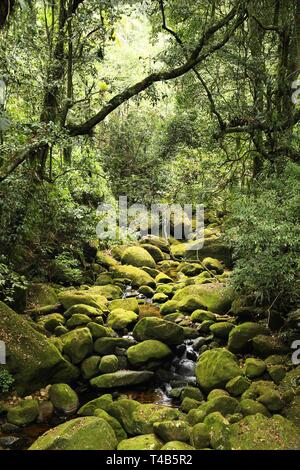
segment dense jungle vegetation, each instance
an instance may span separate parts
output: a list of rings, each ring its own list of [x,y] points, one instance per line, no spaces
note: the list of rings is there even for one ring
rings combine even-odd
[[[0,301],[17,312],[31,316],[43,335],[43,328],[58,338],[84,323],[64,325],[56,316],[48,329],[39,316],[60,315],[75,305],[57,297],[57,292],[81,291],[92,285],[103,286],[101,293],[111,302],[118,302],[129,278],[132,287],[161,308],[161,314],[174,315],[179,311],[193,313],[196,325],[216,317],[194,315],[197,309],[212,310],[212,315],[234,315],[218,319],[228,323],[208,350],[221,351],[222,341],[229,338],[228,348],[233,353],[244,352],[243,348],[232,346],[229,331],[239,327],[241,322],[256,323],[257,329],[247,338],[265,334],[260,322],[277,334],[280,346],[267,349],[270,354],[287,354],[293,340],[299,339],[299,292],[300,86],[300,1],[294,0],[0,0]],[[155,243],[147,238],[144,247],[155,260],[154,264],[137,252],[125,254],[142,240],[97,240],[98,206],[106,202],[116,207],[120,196],[127,196],[128,204],[204,204],[205,238],[203,251],[192,252],[188,240],[181,244],[172,238]],[[226,284],[234,300],[232,308],[185,302],[179,291],[198,284]],[[0,372],[0,392],[7,393],[16,383],[18,394],[34,391],[12,366]],[[133,272],[118,272],[116,283],[108,274],[120,264],[143,268],[156,282],[136,280]],[[196,378],[205,392],[221,388],[224,382],[208,384],[201,370]],[[201,440],[196,430],[190,444],[199,449],[219,445]],[[284,408],[273,404],[278,392],[272,389],[272,404],[266,404],[266,416]],[[90,351],[78,360],[63,349],[64,356],[78,368]],[[132,317],[118,328],[108,319],[108,326],[119,332],[138,318]],[[134,336],[137,341],[162,339],[139,333]],[[37,381],[36,390],[52,382],[48,377]],[[172,290],[156,286],[169,283],[182,283]],[[178,328],[194,328],[180,317]],[[8,328],[5,319],[0,328],[4,339]],[[69,378],[61,381],[71,383],[77,373],[69,371]],[[109,285],[122,290],[118,293],[103,289]],[[140,368],[141,364],[128,356],[131,365]],[[96,307],[81,298],[77,303]],[[104,367],[102,372],[117,373],[114,369]],[[206,324],[200,332],[213,333]],[[277,386],[281,380],[269,374]],[[124,427],[128,435],[135,436],[135,432]],[[95,376],[82,372],[85,380]],[[288,411],[282,415],[289,418],[294,412]],[[187,331],[185,338],[196,338]],[[258,428],[265,429],[259,418]],[[188,399],[200,400],[197,394]],[[252,448],[248,440],[244,448]]]

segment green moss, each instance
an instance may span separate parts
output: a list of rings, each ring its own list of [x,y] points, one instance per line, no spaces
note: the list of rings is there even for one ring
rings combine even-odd
[[[99,324],[95,322],[89,322],[87,325],[87,327],[90,331],[93,337],[93,338],[112,337],[116,334],[111,329]]]
[[[48,284],[36,283],[38,284],[32,284],[28,290],[28,303],[30,307],[40,307],[58,304],[58,297],[54,287]]]
[[[190,410],[198,408],[201,403],[202,402],[198,400],[190,397],[184,397],[180,406],[180,410],[185,413],[188,413]]]
[[[99,369],[100,357],[98,356],[91,356],[87,358],[82,361],[81,366],[81,371],[82,377],[86,380],[88,380],[95,376],[99,373]]]
[[[191,428],[189,426],[185,421],[180,420],[176,421],[172,420],[170,421],[155,422],[153,425],[154,433],[165,442],[172,441],[176,441],[189,442]]]
[[[107,304],[107,300],[104,296],[92,293],[88,291],[80,291],[72,290],[70,291],[65,291],[59,294],[59,300],[63,305],[66,310],[75,305],[82,304],[88,305],[97,309],[104,310]]]
[[[63,344],[63,353],[67,355],[71,360],[73,364],[79,364],[86,356],[92,352],[93,348],[93,343],[92,336],[88,328],[79,328],[62,335],[60,338]]]
[[[107,268],[109,268],[119,263],[112,257],[112,256],[107,253],[103,251],[98,250],[96,254],[96,262]]]
[[[88,305],[82,304],[76,304],[71,307],[64,312],[64,317],[66,318],[70,318],[75,314],[80,314],[85,315],[92,318],[97,317],[103,314],[103,312],[100,308],[96,308]]]
[[[197,449],[201,449],[206,448],[210,446],[210,437],[209,428],[203,423],[197,423],[197,424],[193,426],[191,436],[191,442],[193,446]]]
[[[187,286],[182,289],[178,290],[175,294],[173,299],[179,301],[183,299],[187,296],[192,296],[197,297],[202,304],[206,309],[215,313],[226,313],[230,309],[232,301],[232,293],[230,289],[225,287],[221,284],[215,284],[195,284]]]
[[[113,355],[107,355],[102,357],[99,366],[99,371],[104,374],[116,372],[119,368],[119,365],[117,356]]]
[[[106,284],[108,285],[100,286],[95,286],[91,287],[88,291],[89,293],[104,296],[106,299],[111,300],[119,299],[121,298],[123,293],[122,289],[118,286],[111,284]]]
[[[206,351],[201,355],[196,367],[196,376],[200,387],[207,391],[213,390],[215,388],[223,388],[229,380],[240,375],[240,370],[235,356],[224,348],[217,348],[215,349]]]
[[[79,405],[78,397],[76,393],[69,385],[65,384],[55,384],[50,386],[49,393],[49,398],[53,405],[55,409],[67,415],[75,413]]]
[[[119,338],[104,337],[97,339],[94,344],[94,351],[101,355],[115,354],[116,347],[117,348],[122,348],[126,349],[135,343],[134,342],[133,340],[129,338]]]
[[[195,450],[195,448],[188,444],[180,441],[171,441],[167,443],[159,450],[164,451],[177,450],[190,451]]]
[[[243,376],[239,376],[232,378],[226,385],[226,390],[234,397],[242,395],[250,386],[251,384],[250,380]]]
[[[130,363],[133,367],[137,366],[138,367],[146,364],[147,362],[157,360],[162,360],[170,356],[172,353],[169,347],[163,343],[157,340],[145,340],[138,344],[130,347],[127,351],[127,356]]]
[[[94,415],[95,416],[103,419],[111,426],[115,433],[118,443],[123,440],[128,438],[126,433],[120,424],[118,420],[111,416],[105,411],[102,409],[96,409]]]
[[[138,302],[136,298],[125,298],[127,299],[122,299],[114,300],[109,303],[109,310],[112,311],[116,309],[121,308],[125,310],[132,311],[138,314],[139,312],[139,306]]]
[[[164,255],[162,251],[159,247],[149,243],[144,243],[141,245],[143,249],[144,249],[150,254],[156,263],[157,263],[164,260]]]
[[[142,450],[146,450],[150,451],[155,450],[159,450],[164,444],[153,434],[145,434],[147,435],[142,435],[123,440],[119,444],[117,448],[118,451]]]
[[[229,335],[228,345],[228,349],[233,352],[239,352],[248,350],[252,347],[251,340],[256,336],[267,332],[266,327],[257,323],[251,322],[246,322],[239,325],[232,329]]]
[[[162,315],[165,315],[173,313],[177,311],[177,306],[178,302],[177,302],[172,299],[173,300],[169,300],[163,304],[160,308],[160,311]]]
[[[253,358],[247,358],[245,361],[244,369],[243,370],[245,375],[250,379],[259,377],[264,373],[266,369],[266,366],[265,362],[259,359]]]
[[[137,267],[141,267],[146,266],[150,268],[155,268],[156,264],[155,261],[148,251],[146,250],[141,246],[134,246],[126,249],[123,253],[121,259],[122,263],[125,264]]]
[[[175,344],[179,344],[183,342],[184,336],[183,328],[179,326],[172,322],[167,321],[163,319],[152,317],[142,318],[135,326],[133,331],[133,335],[136,340],[141,341],[151,339],[155,339],[163,342],[170,345]]]
[[[143,285],[147,285],[151,287],[155,287],[156,285],[154,279],[147,273],[141,269],[137,267],[129,265],[124,266],[116,266],[114,269],[114,274],[121,278],[125,278],[129,279],[134,287],[138,288]]]
[[[88,324],[90,322],[90,318],[86,315],[82,314],[73,314],[71,318],[68,319],[66,323],[66,327],[69,329],[71,329]]]
[[[218,274],[222,274],[224,270],[223,267],[222,263],[217,259],[215,258],[208,257],[204,259],[203,258],[202,264],[210,271],[215,271],[217,275]]]
[[[110,405],[113,403],[113,399],[111,394],[105,394],[95,399],[90,401],[82,406],[78,411],[78,415],[83,416],[92,416],[94,415],[96,410],[101,409],[106,411],[108,410]]]
[[[50,332],[53,332],[57,326],[61,326],[65,323],[65,319],[64,316],[58,313],[51,313],[53,314],[44,315],[38,319],[38,324]]]
[[[19,404],[8,409],[7,418],[8,423],[10,423],[19,426],[27,425],[35,421],[39,414],[39,406],[37,400],[22,400]]]
[[[205,321],[209,321],[214,322],[216,318],[216,315],[213,313],[202,309],[198,309],[194,311],[191,316],[191,320],[196,323],[201,323]]]
[[[254,351],[261,357],[266,357],[273,354],[282,354],[287,353],[290,351],[289,347],[284,344],[280,339],[275,337],[267,336],[263,334],[260,334],[254,338],[252,342]]]
[[[108,317],[107,322],[107,323],[112,329],[117,330],[123,329],[127,327],[129,325],[137,321],[138,317],[138,315],[132,311],[121,309],[123,308],[119,308],[112,310]]]
[[[218,322],[210,326],[210,330],[212,334],[218,338],[225,339],[227,339],[231,330],[235,327],[235,325],[229,322]]]
[[[114,430],[104,419],[92,416],[89,417],[77,418],[62,424],[48,431],[36,440],[28,450],[111,450],[115,450],[117,446],[117,439]]]
[[[23,394],[30,393],[50,383],[59,381],[70,382],[78,377],[78,373],[77,369],[64,359],[59,351],[46,337],[35,331],[23,317],[17,314],[3,303],[0,301],[0,340],[5,342],[7,350],[7,368],[13,376],[15,380],[14,384],[19,394]]]
[[[90,380],[90,384],[94,387],[99,389],[104,388],[110,388],[141,384],[149,381],[153,377],[153,373],[148,371],[139,371],[141,372],[125,370],[121,370],[116,372],[102,375],[94,378]]]

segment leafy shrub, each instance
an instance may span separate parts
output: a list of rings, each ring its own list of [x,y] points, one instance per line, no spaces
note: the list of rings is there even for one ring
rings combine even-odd
[[[0,300],[8,304],[13,304],[16,299],[16,296],[19,295],[20,291],[25,291],[28,286],[25,276],[20,275],[14,271],[7,265],[4,257],[0,255]]]
[[[0,393],[6,393],[10,391],[11,391],[13,383],[14,383],[14,379],[8,370],[4,369],[2,370],[0,370]]]
[[[232,206],[232,214],[229,224],[230,228],[228,232],[236,261],[236,266],[231,279],[236,290],[245,293],[254,293],[258,302],[283,308],[287,308],[299,300],[299,270],[300,266],[299,253],[300,236],[299,221],[300,210],[299,212],[300,170],[297,165],[289,165],[281,176],[272,177],[256,183],[247,194],[237,194]]]

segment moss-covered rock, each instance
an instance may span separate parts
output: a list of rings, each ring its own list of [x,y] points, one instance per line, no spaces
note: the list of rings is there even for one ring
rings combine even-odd
[[[101,396],[88,402],[81,407],[78,411],[78,415],[83,416],[92,416],[94,415],[96,410],[100,409],[105,411],[109,410],[109,406],[113,403],[113,398],[111,394],[105,394]]]
[[[266,365],[264,361],[259,359],[253,358],[247,358],[245,361],[244,367],[243,371],[246,376],[251,379],[259,377],[264,373],[266,369]]]
[[[189,426],[185,421],[179,420],[175,421],[174,420],[170,421],[155,422],[153,425],[154,433],[165,442],[172,441],[176,441],[189,442],[191,430]]]
[[[132,311],[121,309],[123,308],[119,308],[112,310],[108,317],[107,322],[107,323],[112,329],[117,330],[123,329],[127,327],[129,325],[137,321],[138,317],[138,315]]]
[[[132,311],[138,314],[139,312],[139,306],[138,302],[136,298],[127,298],[125,299],[119,299],[109,302],[109,310],[112,311],[121,308],[125,310]]]
[[[92,416],[87,417],[77,418],[60,425],[48,431],[36,440],[28,450],[115,450],[117,446],[117,439],[114,430],[104,419]]]
[[[89,323],[90,322],[90,318],[86,315],[82,314],[73,314],[72,317],[67,320],[66,325],[67,328],[70,329],[76,328],[80,326],[83,326]]]
[[[246,377],[240,375],[231,379],[226,385],[226,390],[234,397],[242,395],[250,386],[251,385],[251,381]]]
[[[136,385],[148,382],[154,376],[153,372],[147,371],[137,371],[121,370],[116,372],[101,375],[90,380],[91,386],[100,389],[119,387],[132,385]]]
[[[163,293],[155,293],[152,299],[154,303],[157,303],[161,304],[167,301],[168,301],[168,295],[167,295]]]
[[[163,342],[169,345],[178,344],[182,344],[184,337],[184,333],[183,328],[176,324],[172,322],[167,321],[163,319],[152,317],[142,318],[135,326],[133,331],[133,335],[136,340],[141,341],[151,339],[155,339]]]
[[[207,257],[203,259],[202,264],[210,271],[214,271],[218,274],[222,274],[224,270],[222,263],[217,259],[215,258]]]
[[[121,298],[123,293],[122,289],[118,286],[113,284],[106,284],[108,285],[100,286],[93,286],[87,291],[93,295],[95,295],[93,294],[104,296],[106,299],[111,300],[119,299]]]
[[[96,317],[100,316],[104,313],[102,309],[83,304],[76,304],[71,307],[64,312],[64,317],[68,319],[72,317],[72,315],[77,314],[79,314],[87,316],[91,318],[92,319]]]
[[[197,449],[201,449],[208,448],[210,445],[210,436],[209,429],[206,424],[202,423],[198,423],[193,426],[191,436],[191,442],[193,446]]]
[[[158,450],[162,448],[163,444],[154,434],[145,434],[147,435],[142,435],[123,440],[118,444],[117,450],[120,451],[149,450],[147,451]]]
[[[152,298],[155,293],[154,289],[149,286],[141,286],[139,289],[139,293],[145,297],[148,298]]]
[[[188,314],[193,312],[198,309],[202,309],[206,307],[204,305],[200,296],[191,295],[187,295],[184,297],[179,301],[177,306],[178,310]]]
[[[116,348],[121,348],[126,349],[136,343],[130,338],[117,338],[107,337],[103,337],[98,339],[97,339],[94,344],[94,351],[102,356],[111,354],[115,354],[116,350]]]
[[[281,365],[272,365],[267,368],[268,372],[268,373],[273,381],[275,382],[275,384],[279,385],[280,383],[285,377],[287,370],[285,366]]]
[[[240,401],[241,411],[244,416],[255,415],[259,413],[265,416],[270,417],[270,414],[268,410],[264,405],[260,403],[255,400],[245,398],[247,399],[243,399]]]
[[[126,265],[122,266],[116,266],[114,269],[114,274],[119,277],[129,279],[134,287],[138,288],[143,285],[147,285],[151,287],[155,287],[156,285],[154,279],[147,273],[143,270],[137,267],[130,265]]]
[[[210,326],[210,330],[216,338],[227,339],[231,330],[235,327],[235,325],[229,322],[223,321],[225,322],[218,322]]]
[[[201,403],[202,402],[198,400],[193,398],[188,397],[184,397],[180,406],[180,410],[185,413],[187,413],[191,410],[193,409],[197,409]]]
[[[246,322],[239,325],[232,329],[229,336],[228,345],[228,349],[233,352],[240,352],[248,350],[251,348],[251,341],[254,337],[258,335],[267,333],[266,327],[260,324],[252,322]]]
[[[242,374],[236,358],[232,353],[223,348],[216,348],[216,349],[205,351],[200,357],[196,366],[196,376],[200,387],[207,391],[213,390],[215,388],[223,388],[229,380]]]
[[[180,395],[180,399],[182,400],[187,397],[190,398],[194,399],[200,402],[204,401],[204,397],[202,393],[198,387],[189,386],[185,386],[181,391]]]
[[[106,337],[112,337],[116,335],[116,334],[113,330],[95,322],[89,322],[87,325],[87,327],[90,331],[94,339],[95,338],[96,339]]]
[[[109,268],[114,266],[119,263],[108,253],[103,251],[98,250],[96,254],[96,262],[105,267],[109,269]]]
[[[54,383],[59,381],[70,382],[78,377],[78,372],[76,368],[63,358],[59,350],[44,336],[33,329],[28,322],[21,316],[17,314],[2,302],[0,302],[0,340],[6,344],[7,358],[7,362],[6,367],[14,377],[14,385],[20,395],[32,392],[50,383]]]
[[[180,441],[172,441],[168,442],[159,450],[163,451],[178,450],[189,451],[196,450],[195,448],[188,444]]]
[[[92,336],[88,328],[78,328],[67,333],[59,338],[63,344],[63,353],[67,355],[70,359],[73,364],[79,364],[86,356],[92,352],[93,348],[93,341]]]
[[[60,302],[66,310],[75,305],[82,304],[88,305],[97,309],[104,310],[108,302],[104,296],[86,291],[81,291],[71,290],[69,291],[65,291],[60,293],[58,297]]]
[[[54,305],[58,304],[58,297],[56,291],[52,285],[41,283],[33,283],[29,288],[27,292],[27,303],[30,308],[35,307],[41,307],[50,305]]]
[[[160,272],[155,278],[155,282],[158,284],[160,283],[164,284],[173,283],[173,279],[164,273]]]
[[[7,415],[7,421],[12,424],[18,426],[28,425],[36,420],[39,414],[39,406],[37,400],[22,400],[19,404],[15,406],[9,407]]]
[[[55,384],[50,386],[49,393],[49,398],[53,405],[56,410],[65,414],[68,415],[75,413],[79,405],[79,401],[78,397],[76,393],[69,385],[65,384]]]
[[[111,426],[115,433],[118,443],[123,440],[127,439],[127,435],[118,420],[111,416],[105,411],[102,409],[96,409],[94,415],[95,416],[103,419]]]
[[[177,311],[177,306],[178,302],[177,302],[172,299],[173,300],[169,300],[163,304],[160,308],[160,311],[162,315],[167,315],[173,313]]]
[[[201,323],[205,321],[207,321],[214,322],[216,319],[216,315],[212,312],[201,309],[198,309],[194,311],[191,316],[191,320],[196,323]]]
[[[151,268],[155,268],[156,264],[155,261],[149,252],[141,246],[133,246],[127,248],[122,255],[121,260],[123,264],[125,264],[137,267],[141,267],[146,266]]]
[[[99,372],[99,368],[100,358],[99,356],[95,356],[93,355],[83,360],[81,364],[81,371],[82,377],[86,380],[88,380],[96,376]]]
[[[164,260],[164,255],[162,251],[159,247],[149,243],[144,243],[141,245],[143,249],[145,249],[150,254],[156,263],[160,263],[159,262]]]
[[[266,406],[269,410],[273,412],[278,411],[283,408],[283,401],[280,393],[276,385],[273,382],[261,380],[253,382],[246,392],[243,393],[242,397],[243,399],[247,398],[254,399]]]
[[[230,449],[239,450],[298,450],[300,446],[300,431],[289,421],[281,416],[277,415],[273,416],[273,418],[268,418],[260,414],[248,416],[242,420],[230,426],[230,435],[229,439],[230,445]]]
[[[174,408],[166,406],[154,404],[144,404],[137,407],[133,410],[132,417],[132,426],[130,430],[130,434],[141,434],[152,433],[154,428],[154,423],[158,422],[167,421],[176,421],[180,419],[183,419],[184,415],[178,410]]]
[[[273,354],[282,354],[287,353],[290,351],[289,347],[284,344],[279,338],[263,335],[265,334],[260,334],[252,339],[253,348],[256,354],[261,357],[265,357],[269,356]]]
[[[178,290],[175,294],[173,298],[174,300],[179,301],[183,300],[187,296],[192,296],[196,297],[200,299],[202,304],[206,309],[215,313],[227,313],[231,306],[233,295],[230,289],[225,287],[220,283],[213,283],[209,284],[196,284],[190,285]]]
[[[154,235],[150,235],[150,234],[143,237],[142,237],[141,241],[140,241],[142,245],[146,243],[146,244],[150,244],[160,248],[161,251],[165,253],[169,253],[170,249],[170,246],[168,240],[165,238]]]
[[[156,340],[146,340],[133,346],[129,347],[127,351],[127,356],[130,363],[133,367],[137,366],[138,367],[144,365],[150,361],[154,361],[156,360],[160,361],[169,357],[172,353],[169,347],[165,344],[160,341]]]
[[[99,371],[104,374],[116,372],[119,368],[119,364],[117,356],[113,355],[107,355],[102,357],[99,366]]]

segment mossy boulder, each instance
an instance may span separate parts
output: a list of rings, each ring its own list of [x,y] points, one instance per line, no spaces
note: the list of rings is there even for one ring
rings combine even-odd
[[[126,328],[129,325],[137,321],[138,317],[138,316],[135,312],[127,310],[125,310],[121,308],[117,308],[117,309],[112,310],[108,317],[107,322],[108,326],[115,330],[118,330]]]
[[[248,378],[241,375],[231,379],[226,385],[226,390],[234,397],[242,395],[250,386],[251,382]]]
[[[141,267],[146,266],[150,268],[155,268],[156,264],[155,261],[149,252],[141,246],[131,246],[133,247],[128,247],[123,253],[121,259],[121,263],[137,267]]]
[[[216,338],[227,339],[231,331],[235,326],[234,324],[225,321],[223,322],[220,321],[210,326],[210,330]]]
[[[103,419],[111,426],[115,433],[118,442],[123,441],[121,440],[127,439],[127,434],[122,427],[118,420],[108,414],[105,410],[101,409],[96,409],[94,415],[95,416]]]
[[[93,295],[95,295],[93,294],[104,296],[106,299],[111,300],[119,299],[121,298],[123,294],[123,290],[118,286],[113,284],[106,284],[108,285],[100,286],[93,286],[87,291]]]
[[[200,387],[207,391],[213,390],[215,388],[223,388],[229,380],[242,374],[236,358],[232,353],[223,348],[216,348],[216,349],[205,351],[200,357],[196,366],[196,376]]]
[[[94,344],[94,351],[103,356],[111,354],[115,354],[116,350],[116,348],[121,348],[126,349],[136,343],[130,338],[117,338],[107,337],[103,337],[98,339],[97,339]]]
[[[107,355],[102,357],[99,366],[99,371],[104,374],[116,372],[119,368],[119,364],[118,359],[116,355]]]
[[[133,346],[129,347],[127,351],[127,356],[130,363],[133,367],[139,367],[144,365],[150,361],[160,361],[170,356],[172,352],[168,346],[160,341],[156,340],[146,340]]]
[[[202,262],[203,266],[209,270],[210,271],[215,271],[217,275],[218,274],[222,274],[224,270],[222,263],[217,259],[215,258],[208,257],[204,258]]]
[[[95,338],[96,339],[106,337],[114,337],[116,334],[112,329],[104,326],[98,323],[94,322],[89,322],[87,325],[87,327],[90,331],[94,339]]]
[[[12,424],[18,426],[28,425],[36,420],[39,414],[39,406],[37,400],[22,400],[19,404],[15,406],[9,407],[7,415],[7,421]]]
[[[158,263],[164,260],[164,254],[160,248],[159,247],[149,243],[144,243],[141,245],[144,250],[145,250],[151,255],[155,262],[156,263]]]
[[[58,297],[60,302],[66,310],[75,305],[82,304],[88,305],[97,309],[104,310],[108,302],[104,296],[98,294],[92,293],[91,294],[88,290],[84,291],[69,290],[71,291],[65,291],[60,293]]]
[[[148,286],[141,286],[139,289],[139,293],[145,297],[148,298],[152,298],[155,293],[154,289]]]
[[[101,409],[106,411],[110,408],[109,407],[113,402],[113,398],[111,394],[105,394],[101,396],[88,402],[81,407],[78,411],[78,415],[83,416],[92,416],[94,415],[96,410]]]
[[[142,435],[123,440],[118,444],[117,451],[127,451],[144,450],[151,451],[156,450],[160,450],[163,444],[154,434],[145,434],[147,435]]]
[[[79,314],[87,316],[91,318],[92,319],[95,317],[101,316],[103,314],[103,310],[99,308],[98,308],[83,304],[75,304],[64,312],[64,317],[68,319],[69,318],[70,318],[75,314]]]
[[[51,313],[53,314],[49,314],[41,316],[38,320],[38,324],[50,332],[53,332],[57,326],[59,326],[64,325],[65,321],[65,320],[64,316],[58,313]]]
[[[118,264],[117,260],[114,259],[109,253],[102,251],[98,250],[96,254],[96,262],[109,269],[109,268]]]
[[[267,408],[262,404],[253,399],[245,398],[240,401],[241,411],[244,416],[255,415],[259,413],[265,416],[270,417],[270,414]]]
[[[117,446],[117,439],[114,430],[104,419],[92,416],[73,419],[57,426],[44,434],[35,441],[29,449],[30,450],[111,450],[115,450]]]
[[[135,326],[133,331],[133,335],[136,340],[141,341],[152,339],[158,340],[169,345],[174,345],[183,343],[184,337],[184,332],[182,327],[172,322],[167,321],[163,319],[152,317],[142,318]]]
[[[178,302],[172,299],[167,301],[160,307],[160,311],[162,315],[165,315],[173,313],[177,311],[177,306]]]
[[[100,358],[99,356],[95,356],[93,355],[83,360],[81,364],[81,371],[82,377],[86,380],[88,380],[95,376],[99,374],[99,368]]]
[[[177,306],[178,310],[188,314],[193,312],[198,309],[202,309],[206,307],[204,305],[200,296],[190,295],[186,295],[179,301]]]
[[[161,304],[167,301],[168,299],[168,295],[167,295],[163,293],[155,293],[155,294],[152,299],[154,303],[158,303]]]
[[[243,399],[247,398],[254,399],[258,401],[264,405],[271,411],[275,412],[283,408],[283,401],[280,392],[277,387],[273,382],[262,380],[253,382],[246,392],[243,393],[242,397]]]
[[[139,371],[122,370],[115,372],[101,375],[90,380],[91,386],[100,389],[128,386],[141,384],[150,381],[154,375],[153,372],[147,371]]]
[[[266,369],[266,365],[264,361],[260,359],[252,358],[247,358],[245,361],[244,367],[243,371],[246,376],[251,379],[259,377],[264,373]]]
[[[196,284],[190,285],[178,290],[175,294],[173,298],[174,300],[179,301],[183,300],[187,296],[193,296],[200,300],[204,308],[215,313],[227,313],[231,306],[233,295],[231,290],[220,283],[212,283],[210,284]]]
[[[273,354],[282,354],[287,353],[290,351],[289,347],[284,344],[278,337],[267,336],[263,334],[258,334],[260,335],[254,337],[252,341],[254,351],[257,355],[261,357],[265,357],[269,356]]]
[[[204,401],[204,397],[202,393],[198,387],[189,386],[185,386],[181,391],[180,395],[180,399],[182,400],[187,397],[190,398],[194,399],[200,402]]]
[[[239,325],[232,329],[229,335],[228,344],[228,349],[233,352],[242,352],[251,349],[251,341],[254,337],[258,335],[267,333],[267,328],[260,324],[252,322],[246,322]]]
[[[152,433],[154,429],[154,423],[158,422],[167,421],[177,421],[184,418],[184,415],[178,410],[174,408],[166,406],[154,404],[142,404],[137,407],[133,410],[132,417],[132,422],[131,429],[128,430],[132,434],[141,434]]]
[[[40,283],[33,283],[29,288],[27,292],[27,303],[29,307],[41,307],[51,305],[55,305],[59,303],[57,293],[53,286],[48,284]]]
[[[158,284],[164,284],[173,283],[173,279],[166,274],[161,272],[155,277],[155,282]]]
[[[216,315],[212,312],[201,309],[198,309],[194,311],[191,316],[191,320],[196,323],[201,323],[205,321],[207,321],[214,322],[216,319]]]
[[[291,391],[294,395],[299,389],[300,383],[300,365],[299,365],[288,372],[286,374],[284,378],[280,383],[279,389],[282,393]]]
[[[300,447],[300,430],[288,420],[279,415],[276,415],[271,418],[268,418],[260,414],[248,416],[242,420],[230,426],[230,438],[229,436],[230,449],[235,450],[298,450]]]
[[[50,386],[49,393],[49,398],[53,405],[56,410],[63,413],[63,414],[68,415],[75,413],[78,408],[79,404],[79,400],[77,395],[75,391],[67,384],[55,384]]]
[[[143,285],[147,285],[151,287],[155,287],[156,285],[154,279],[147,273],[143,270],[137,267],[130,265],[125,265],[123,266],[116,266],[114,269],[114,273],[117,277],[129,279],[131,282],[133,287],[139,288]]]
[[[72,317],[67,320],[66,325],[67,328],[70,329],[76,328],[80,326],[83,326],[89,323],[90,322],[90,318],[86,315],[82,314],[73,314]]]
[[[188,413],[190,410],[195,409],[199,407],[201,403],[202,402],[198,400],[190,397],[184,397],[180,406],[180,410],[184,412],[184,413]]]
[[[179,450],[185,451],[189,451],[196,450],[195,448],[188,444],[181,441],[172,441],[168,442],[159,450],[164,451],[181,451]]]
[[[225,417],[237,413],[241,412],[240,405],[238,400],[232,397],[228,396],[219,396],[209,400],[205,403],[202,404],[198,407],[196,415],[198,422],[204,421],[205,417],[210,414],[214,412],[219,412]]]
[[[0,340],[6,344],[7,360],[6,367],[13,376],[15,381],[14,386],[20,395],[32,392],[50,383],[61,382],[70,382],[74,380],[78,377],[78,370],[71,364],[63,358],[59,350],[44,336],[33,329],[28,321],[21,316],[17,314],[6,305],[0,301]]]
[[[155,422],[153,425],[154,433],[161,439],[165,442],[172,441],[176,441],[189,442],[191,430],[189,426],[185,421],[181,420],[176,421],[172,420],[170,421]]]
[[[125,310],[132,311],[138,314],[139,312],[139,306],[138,302],[136,298],[127,298],[125,299],[119,299],[109,302],[109,310],[112,311],[120,308]]]
[[[150,235],[145,235],[140,241],[140,242],[142,245],[146,243],[146,244],[150,244],[160,248],[161,251],[165,253],[169,253],[170,249],[170,246],[168,240],[165,238],[154,235],[152,235],[148,234]]]
[[[208,448],[210,445],[210,436],[209,429],[207,425],[203,423],[198,423],[193,426],[191,436],[191,442],[193,446],[197,449],[201,449]]]
[[[93,341],[91,333],[88,328],[78,328],[67,333],[61,336],[60,339],[63,344],[63,353],[67,355],[70,359],[73,364],[78,364],[83,361],[84,358],[92,352],[93,348]]]

